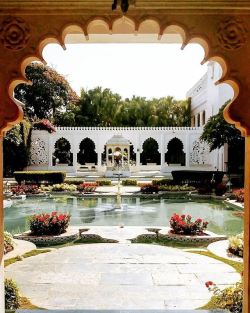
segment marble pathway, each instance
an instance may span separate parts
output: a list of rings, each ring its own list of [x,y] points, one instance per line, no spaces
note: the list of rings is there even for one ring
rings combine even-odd
[[[192,309],[197,308],[207,303],[211,296],[205,286],[206,281],[211,280],[221,287],[234,283],[240,279],[240,275],[235,272],[233,268],[219,261],[206,257],[182,251],[174,248],[151,245],[120,243],[118,244],[92,244],[67,247],[53,250],[52,252],[28,258],[7,267],[5,271],[7,276],[15,279],[23,294],[30,299],[33,304],[48,309],[107,309],[119,310],[126,309]]]

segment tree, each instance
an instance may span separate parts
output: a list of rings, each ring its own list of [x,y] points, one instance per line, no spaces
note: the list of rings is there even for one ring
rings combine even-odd
[[[30,147],[31,141],[31,125],[28,120],[24,120],[24,121],[16,125],[10,130],[6,134],[3,143],[3,152],[4,176],[11,176],[15,170],[21,170],[29,164]]]
[[[47,118],[53,121],[55,115],[66,111],[66,110],[69,105],[78,101],[78,97],[72,89],[67,81],[63,76],[59,74],[53,69],[40,63],[33,63],[26,67],[26,77],[31,81],[32,85],[24,84],[19,84],[15,89],[15,97],[20,101],[25,104],[24,110],[25,114],[30,120]]]
[[[209,118],[208,122],[205,124],[203,132],[200,139],[208,143],[210,147],[210,151],[214,150],[221,147],[226,143],[230,146],[241,146],[245,139],[241,135],[240,131],[235,128],[235,126],[226,122],[223,115],[223,111],[228,102],[222,106],[217,114]]]

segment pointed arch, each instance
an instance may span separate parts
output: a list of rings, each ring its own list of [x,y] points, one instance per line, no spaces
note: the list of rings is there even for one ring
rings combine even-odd
[[[77,161],[80,165],[84,165],[87,163],[95,163],[93,164],[97,165],[97,154],[95,150],[96,148],[94,141],[88,137],[87,137],[83,139],[82,140],[79,145],[79,150],[77,154]]]
[[[179,139],[175,137],[174,138],[170,140],[167,146],[167,152],[165,155],[165,162],[169,164],[167,165],[176,165],[185,166],[186,163],[185,158],[184,147],[183,142]]]
[[[62,137],[55,142],[54,147],[54,151],[52,155],[52,162],[53,166],[56,166],[58,164],[67,164],[68,166],[72,166],[73,164],[73,154],[71,151],[71,146],[70,142],[66,138]]]
[[[156,140],[151,137],[150,137],[144,141],[142,145],[142,152],[140,157],[142,165],[147,165],[147,163],[156,163],[156,165],[160,165],[160,159],[161,157],[159,151],[158,152],[159,146]]]

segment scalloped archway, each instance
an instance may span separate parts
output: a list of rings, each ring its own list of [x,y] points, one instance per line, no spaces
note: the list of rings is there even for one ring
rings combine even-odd
[[[2,66],[0,77],[0,95],[1,99],[0,114],[0,129],[2,134],[23,117],[21,105],[13,96],[14,87],[21,82],[26,82],[24,71],[27,64],[35,60],[44,61],[42,57],[42,50],[47,43],[58,42],[65,50],[65,42],[69,33],[83,36],[83,42],[88,42],[93,37],[101,34],[112,39],[125,37],[129,34],[134,34],[134,42],[141,40],[164,42],[167,33],[172,34],[178,34],[182,41],[182,48],[192,42],[201,44],[204,49],[205,55],[203,62],[210,60],[216,61],[222,66],[223,74],[218,83],[228,83],[234,89],[234,98],[225,110],[225,116],[228,121],[235,124],[246,137],[246,148],[245,187],[246,191],[245,208],[245,242],[246,248],[244,254],[244,313],[248,313],[250,309],[250,280],[249,269],[250,265],[249,248],[250,218],[249,210],[250,206],[250,107],[250,72],[249,68],[250,60],[250,9],[248,4],[241,2],[236,5],[234,1],[230,0],[213,3],[209,2],[203,9],[204,2],[198,1],[176,1],[174,5],[172,1],[137,1],[136,6],[132,7],[126,17],[120,17],[120,12],[111,12],[109,2],[83,2],[65,1],[62,6],[54,1],[46,2],[42,1],[38,4],[32,0],[25,3],[21,7],[13,2],[7,4],[5,0],[0,0],[1,7],[0,26],[0,62]],[[1,231],[0,236],[1,242],[3,242],[3,210],[1,205],[0,216]],[[1,244],[0,249],[1,260],[3,255],[3,247]],[[2,184],[0,184],[0,195],[2,200]],[[0,178],[2,182],[2,171]]]

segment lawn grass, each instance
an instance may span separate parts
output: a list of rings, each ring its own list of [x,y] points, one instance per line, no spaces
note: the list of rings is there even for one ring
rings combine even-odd
[[[227,264],[234,268],[236,271],[237,272],[241,274],[243,270],[243,263],[237,262],[232,260],[226,259],[222,257],[216,255],[209,251],[208,251],[190,250],[186,252],[189,252],[194,253],[210,257]]]
[[[20,309],[26,309],[24,310],[30,309],[34,309],[45,310],[45,309],[38,307],[32,304],[29,299],[25,297],[21,297],[20,300]]]
[[[34,256],[41,254],[50,252],[52,250],[48,249],[34,249],[36,250],[31,250],[31,251],[26,253],[21,256],[17,256],[6,260],[4,262],[4,267],[6,267],[16,262],[23,260],[25,258],[31,257]]]

